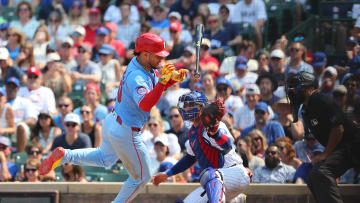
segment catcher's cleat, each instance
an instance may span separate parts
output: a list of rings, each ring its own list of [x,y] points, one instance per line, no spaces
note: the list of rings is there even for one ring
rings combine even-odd
[[[40,175],[44,175],[48,173],[52,170],[58,167],[65,154],[65,152],[64,148],[60,147],[57,147],[52,153],[52,154],[41,162],[40,169]]]

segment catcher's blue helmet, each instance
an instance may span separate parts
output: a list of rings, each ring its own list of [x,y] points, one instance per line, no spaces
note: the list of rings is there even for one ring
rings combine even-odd
[[[179,98],[178,104],[177,108],[178,107],[180,113],[184,120],[191,120],[197,118],[198,115],[200,111],[201,107],[208,103],[208,101],[205,95],[202,92],[194,91],[189,92],[191,93],[187,93],[183,95]],[[191,107],[190,110],[188,108],[186,112],[185,110],[185,107]]]

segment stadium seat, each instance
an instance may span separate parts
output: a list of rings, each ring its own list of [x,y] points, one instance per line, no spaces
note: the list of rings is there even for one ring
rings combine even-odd
[[[16,8],[11,7],[1,6],[0,9],[0,15],[4,18],[9,22],[10,22],[17,19],[16,12]]]
[[[76,107],[81,107],[84,103],[83,90],[84,92],[84,86],[76,84],[72,85],[72,92],[67,95],[73,101],[74,109],[78,108]]]
[[[27,160],[27,153],[25,152],[20,152],[18,153],[14,153],[12,156],[13,159],[15,164],[17,165],[20,170],[21,165],[23,165]]]

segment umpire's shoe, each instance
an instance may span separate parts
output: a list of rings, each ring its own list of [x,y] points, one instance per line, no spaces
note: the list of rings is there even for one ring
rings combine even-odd
[[[61,161],[63,158],[65,154],[65,152],[64,148],[60,147],[57,147],[52,153],[52,154],[41,162],[40,169],[40,175],[44,175],[49,173],[52,170],[59,166]]]

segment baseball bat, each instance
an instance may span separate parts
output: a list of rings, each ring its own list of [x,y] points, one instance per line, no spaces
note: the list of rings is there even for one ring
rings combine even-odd
[[[203,25],[201,24],[197,24],[196,27],[195,43],[196,53],[196,68],[194,76],[196,78],[200,78],[199,67],[200,48],[201,46],[203,34]]]

